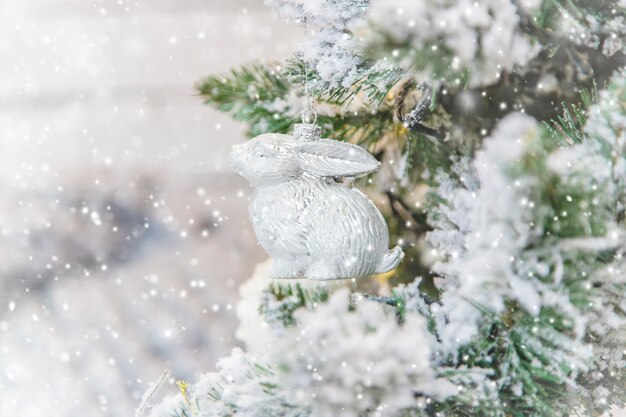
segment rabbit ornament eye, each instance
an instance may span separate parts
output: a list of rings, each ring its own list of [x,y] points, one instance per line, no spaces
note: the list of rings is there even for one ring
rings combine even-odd
[[[252,153],[254,157],[262,158],[266,158],[274,156],[284,152],[283,148],[275,144],[270,142],[260,142],[255,144]]]

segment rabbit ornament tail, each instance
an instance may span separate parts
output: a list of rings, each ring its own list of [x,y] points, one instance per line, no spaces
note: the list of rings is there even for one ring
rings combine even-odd
[[[404,253],[400,247],[396,245],[393,249],[387,250],[381,262],[374,273],[379,274],[388,272],[398,267],[404,257]]]

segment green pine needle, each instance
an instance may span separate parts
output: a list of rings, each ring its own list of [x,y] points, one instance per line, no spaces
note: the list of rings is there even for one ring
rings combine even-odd
[[[548,129],[552,137],[557,139],[564,144],[570,145],[582,142],[584,137],[583,127],[587,120],[590,107],[594,104],[598,102],[598,94],[597,85],[594,79],[593,86],[591,89],[584,89],[579,92],[581,103],[575,103],[568,105],[562,102],[563,114],[547,122],[544,122],[544,126]]]

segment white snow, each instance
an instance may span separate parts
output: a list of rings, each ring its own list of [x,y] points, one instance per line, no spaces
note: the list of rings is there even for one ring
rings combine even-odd
[[[362,71],[358,68],[362,61],[357,43],[350,32],[367,11],[368,0],[265,0],[266,4],[274,8],[284,18],[301,23],[306,22],[306,36],[303,29],[303,41],[300,46],[299,51],[306,63],[319,74],[319,79],[311,80],[310,89],[326,89],[340,86],[346,88],[352,86],[362,75]]]
[[[478,1],[469,0],[451,1],[429,0],[418,1],[406,0],[373,0],[367,17],[379,31],[390,36],[396,42],[410,42],[418,51],[423,47],[447,48],[453,57],[452,64],[455,70],[469,69],[471,86],[488,85],[498,80],[503,71],[510,71],[519,66],[523,66],[539,52],[539,46],[521,32],[518,26],[519,19],[516,8],[511,1],[494,0]]]

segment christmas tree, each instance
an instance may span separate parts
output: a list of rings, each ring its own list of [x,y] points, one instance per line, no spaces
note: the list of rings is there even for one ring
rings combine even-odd
[[[269,263],[259,265],[254,277],[241,287],[238,336],[247,348],[219,361],[217,370],[190,384],[179,382],[180,393],[153,407],[150,417],[507,416],[597,416],[623,405],[626,398],[626,155],[626,5],[623,1],[557,0],[453,1],[421,0],[265,0],[283,18],[301,23],[305,29],[301,48],[283,62],[256,63],[201,81],[197,87],[205,102],[248,124],[251,138],[264,133],[288,133],[310,107],[315,109],[322,136],[357,144],[371,151],[382,164],[379,172],[356,181],[384,213],[391,231],[391,246],[400,245],[407,256],[396,270],[373,278],[329,282],[269,280]]]

